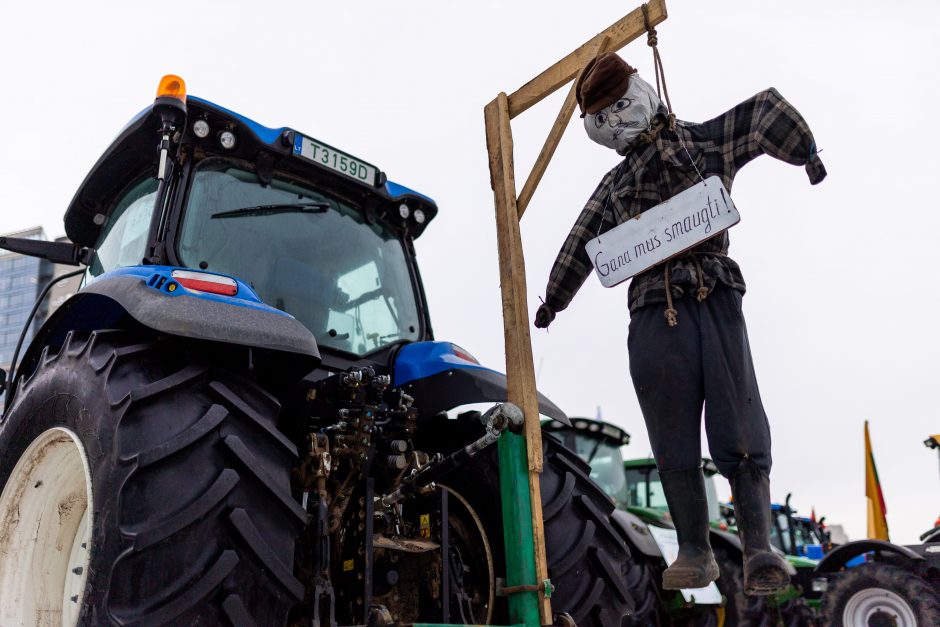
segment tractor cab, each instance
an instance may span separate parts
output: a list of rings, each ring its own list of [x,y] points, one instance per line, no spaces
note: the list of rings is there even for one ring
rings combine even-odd
[[[192,269],[195,274],[184,276],[183,287],[197,285],[205,292],[242,297],[290,314],[312,333],[321,352],[354,359],[372,356],[402,343],[432,338],[412,243],[438,212],[432,199],[392,182],[378,167],[288,127],[269,128],[203,99],[185,95],[181,86],[172,91],[162,84],[156,105],[131,121],[91,171],[69,207],[64,221],[71,241],[92,250],[87,278],[90,283],[112,271],[141,264]],[[249,290],[231,295],[231,283],[223,277],[238,278]]]
[[[784,504],[775,503],[771,504],[772,520],[770,536],[772,544],[788,555],[818,560],[822,558],[825,551],[826,540],[818,523],[809,518],[796,515],[796,510],[790,506],[790,494]]]
[[[611,424],[586,418],[571,418],[571,428],[566,428],[559,423],[550,421],[543,422],[543,429],[560,439],[565,446],[574,452],[590,466],[590,476],[614,501],[618,508],[624,508],[628,505],[629,493],[623,470],[624,463],[621,448],[629,444],[630,436],[627,432]]]

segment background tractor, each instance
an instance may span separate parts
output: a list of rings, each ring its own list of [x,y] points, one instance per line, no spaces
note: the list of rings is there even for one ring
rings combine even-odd
[[[911,627],[927,625],[940,625],[940,526],[935,526],[920,536],[921,544],[902,546],[883,540],[869,539],[850,542],[837,546],[820,561],[815,573],[814,587],[823,590],[822,609],[825,624],[840,627],[891,625],[895,627]],[[929,448],[940,449],[940,436],[931,436],[923,443]]]
[[[631,561],[620,531],[608,522],[613,504],[589,478],[589,466],[555,441],[546,441],[541,485],[550,582],[521,581],[505,562],[520,542],[504,529],[500,493],[516,485],[492,444],[521,420],[509,404],[448,420],[446,410],[468,403],[503,401],[506,379],[451,342],[435,341],[413,244],[439,211],[431,198],[389,180],[378,167],[288,127],[269,128],[203,99],[186,96],[183,80],[170,75],[162,80],[155,103],[130,121],[91,169],[64,215],[69,244],[4,238],[0,247],[80,267],[84,286],[44,323],[6,378],[6,407],[0,433],[0,625],[81,624],[385,625],[507,622],[514,599],[539,589],[552,592],[553,608],[583,627],[616,625],[633,608],[624,580]],[[568,418],[546,398],[539,397],[540,412],[565,424]]]
[[[897,627],[911,627],[927,625],[940,625],[940,543],[931,530],[922,536],[924,542],[918,545],[900,546],[887,541],[871,539],[850,542],[836,547],[820,561],[814,573],[814,587],[822,592],[822,613],[825,624],[840,627],[891,625]]]

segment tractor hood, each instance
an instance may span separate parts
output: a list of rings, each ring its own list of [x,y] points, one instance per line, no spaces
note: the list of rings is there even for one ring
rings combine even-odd
[[[497,371],[484,367],[471,355],[457,345],[447,342],[428,341],[405,345],[395,357],[393,372],[393,384],[404,389],[408,394],[416,398],[416,404],[422,417],[428,417],[461,405],[486,402],[503,402],[507,400],[507,384],[505,375]],[[539,412],[570,427],[569,419],[562,410],[545,396],[538,392]]]
[[[437,206],[432,199],[406,187],[387,180],[385,173],[369,163],[288,127],[269,128],[239,114],[200,98],[188,97],[185,118],[176,130],[171,150],[178,154],[181,148],[200,154],[224,156],[254,161],[259,171],[283,171],[347,197],[369,214],[382,219],[411,238],[418,237],[437,213]],[[155,108],[148,108],[132,119],[119,133],[82,182],[68,208],[64,219],[66,234],[75,244],[92,247],[122,192],[147,172],[156,175],[158,165],[161,121]],[[234,137],[234,146],[225,149],[220,138],[225,131]],[[193,131],[198,121],[200,133]]]

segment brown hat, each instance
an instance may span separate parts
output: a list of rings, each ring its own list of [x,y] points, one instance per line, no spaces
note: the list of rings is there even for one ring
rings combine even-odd
[[[629,84],[630,76],[638,71],[625,62],[620,56],[613,52],[606,52],[589,61],[582,71],[577,80],[576,87],[576,97],[581,113],[582,118],[587,114],[594,114],[612,104],[626,92]]]

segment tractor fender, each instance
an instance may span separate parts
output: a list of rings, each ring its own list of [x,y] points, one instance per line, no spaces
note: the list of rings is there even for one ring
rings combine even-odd
[[[713,546],[717,544],[724,545],[735,553],[739,555],[743,553],[743,547],[740,538],[737,534],[712,527],[709,527],[710,536],[709,540]]]
[[[848,562],[858,556],[873,551],[892,553],[916,562],[923,562],[925,558],[908,547],[900,546],[886,541],[871,539],[866,539],[845,544],[838,547],[826,555],[819,563],[816,568],[816,573],[820,574],[839,571]]]
[[[410,395],[420,399],[419,417],[423,419],[462,405],[489,402],[502,402],[507,400],[507,380],[504,374],[481,365],[476,359],[460,347],[449,342],[437,341],[409,343],[400,349],[394,358],[393,375],[393,385],[401,388]],[[547,397],[538,392],[539,412],[567,426],[571,426],[567,415]]]
[[[647,523],[634,514],[624,510],[616,509],[611,516],[613,522],[626,536],[631,549],[647,557],[660,560],[664,559],[662,553],[649,531]]]
[[[37,332],[24,356],[20,372],[27,373],[32,371],[44,346],[60,346],[69,331],[89,331],[128,326],[127,317],[143,326],[167,335],[255,348],[277,353],[285,369],[302,373],[316,367],[320,360],[317,344],[311,332],[293,317],[265,305],[248,287],[239,281],[239,291],[246,290],[252,298],[227,298],[186,289],[177,283],[171,294],[166,291],[172,280],[169,267],[144,266],[122,269],[103,275],[64,302]]]

